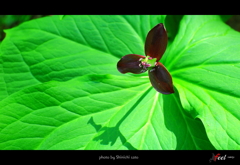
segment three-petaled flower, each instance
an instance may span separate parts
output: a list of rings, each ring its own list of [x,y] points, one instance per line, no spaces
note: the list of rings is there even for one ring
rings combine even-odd
[[[135,74],[139,74],[147,71],[148,69],[149,78],[152,85],[158,92],[165,94],[169,94],[174,93],[172,81],[172,78],[170,74],[167,70],[162,63],[159,62],[166,49],[168,40],[166,29],[162,23],[160,23],[148,32],[148,34],[146,38],[145,47],[145,52],[146,56],[139,55],[135,54],[129,54],[122,57],[117,64],[117,68],[120,72],[124,74],[128,72],[134,73]]]

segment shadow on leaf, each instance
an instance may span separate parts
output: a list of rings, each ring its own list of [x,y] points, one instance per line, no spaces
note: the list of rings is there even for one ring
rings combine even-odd
[[[115,143],[118,137],[119,137],[123,145],[129,149],[130,150],[136,150],[126,139],[122,134],[119,129],[119,126],[111,127],[103,127],[103,129],[101,125],[97,125],[94,121],[92,116],[87,123],[90,124],[96,129],[97,133],[99,130],[104,131],[102,134],[94,138],[93,140],[98,141],[100,141],[100,144],[105,145],[109,145],[109,142],[111,146]]]
[[[93,117],[90,118],[88,122],[88,124],[90,124],[95,128],[97,132],[102,131],[104,132],[100,135],[94,138],[93,140],[98,141],[100,141],[100,144],[107,145],[110,143],[111,146],[115,143],[118,137],[119,137],[123,145],[129,149],[130,150],[138,150],[134,147],[133,147],[131,143],[127,142],[127,140],[120,131],[119,128],[121,124],[129,115],[138,105],[144,98],[149,92],[152,88],[151,86],[136,102],[128,111],[118,122],[115,127],[103,127],[100,125],[98,125],[94,122]]]
[[[174,89],[175,93],[174,95],[164,95],[163,98],[164,122],[168,130],[169,130],[175,134],[176,138],[176,150],[182,150],[186,149],[191,150],[201,149],[208,150],[215,150],[215,149],[210,142],[207,137],[205,129],[200,119],[193,117],[197,115],[195,111],[192,111],[188,113],[182,107],[178,91],[175,87]],[[174,116],[174,121],[173,118],[173,114]],[[183,131],[178,131],[181,130]]]

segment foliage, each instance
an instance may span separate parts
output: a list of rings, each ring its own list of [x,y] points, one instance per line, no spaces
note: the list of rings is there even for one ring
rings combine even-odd
[[[180,17],[175,22],[165,16],[131,15],[120,16],[96,15],[86,16],[79,16],[50,16],[29,21],[11,29],[5,30],[6,36],[0,46],[0,149],[45,149],[113,149],[134,149],[143,150],[160,149],[164,150],[209,149],[229,149],[233,150],[240,149],[240,140],[239,136],[240,120],[239,108],[240,104],[240,52],[240,34],[224,23],[220,16],[193,16],[187,15]],[[166,24],[167,30],[171,38],[166,51],[160,62],[164,64],[172,76],[175,93],[168,95],[161,94],[151,87],[147,73],[139,75],[119,73],[116,67],[117,63],[122,56],[133,53],[144,55],[144,43],[148,31],[158,23]]]

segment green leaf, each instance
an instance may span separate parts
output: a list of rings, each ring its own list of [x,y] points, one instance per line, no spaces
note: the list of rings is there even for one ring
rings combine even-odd
[[[120,74],[115,67],[121,57],[130,53],[144,55],[144,46],[145,38],[149,30],[157,24],[165,21],[165,16],[133,16],[95,16],[64,16],[63,20],[59,20],[59,16],[51,16],[27,22],[15,28],[6,31],[7,35],[0,47],[1,70],[0,117],[0,149],[183,149],[218,149],[226,144],[216,144],[209,135],[209,129],[203,116],[192,114],[198,112],[199,100],[195,95],[188,98],[192,92],[185,92],[192,87],[190,78],[189,88],[185,87],[180,73],[186,71],[184,62],[181,58],[192,46],[192,40],[197,45],[202,43],[207,36],[211,37],[214,33],[210,26],[205,32],[202,39],[200,35],[192,35],[200,31],[198,24],[186,30],[186,26],[193,21],[195,16],[184,16],[180,23],[180,28],[173,42],[168,49],[161,60],[172,75],[176,93],[169,95],[162,95],[153,89],[146,73],[138,75],[128,74]],[[217,29],[223,30],[227,27],[219,22],[218,17],[213,16],[221,26]],[[204,16],[198,16],[200,23],[204,20]],[[194,62],[189,59],[188,63]],[[211,50],[207,48],[206,52]]]
[[[88,123],[89,119],[93,117],[96,121],[101,123],[109,120],[119,109],[118,107],[129,101],[127,98],[133,98],[141,88],[150,88],[144,83],[144,79],[131,83],[134,80],[127,77],[122,79],[116,76],[106,75],[87,75],[64,82],[53,81],[44,83],[27,88],[12,95],[0,103],[1,119],[1,139],[0,148],[3,149],[84,149],[85,145],[90,141],[95,133],[95,128]],[[120,97],[122,93],[125,94],[125,98]],[[107,100],[112,100],[111,102],[107,102]]]
[[[240,103],[240,88],[239,90],[240,78],[239,72],[240,70],[240,34],[224,24],[219,16],[184,16],[180,24],[179,32],[171,46],[166,53],[168,57],[163,60],[173,77],[174,86],[178,89],[180,95],[180,99],[184,109],[190,113],[195,118],[199,118],[203,123],[210,141],[216,149],[230,149],[235,150],[240,149],[239,129],[240,127],[240,116],[238,112]]]
[[[185,115],[182,109],[178,98],[173,95],[162,95],[153,90],[147,78],[142,78],[135,82],[135,77],[129,77],[106,75],[87,75],[64,82],[53,81],[30,87],[14,94],[0,103],[1,119],[1,139],[0,148],[5,149],[114,149],[187,149],[200,149],[199,143],[208,145],[201,122],[195,120]],[[172,114],[176,115],[172,121]],[[166,102],[170,104],[162,104]]]
[[[66,16],[60,21],[58,16],[51,16],[24,23],[24,25],[10,30],[4,30],[7,34],[3,44],[0,44],[2,69],[1,73],[2,80],[0,81],[2,89],[0,95],[0,100],[15,92],[35,84],[52,80],[63,81],[82,75],[95,73],[97,74],[102,73],[120,75],[116,70],[115,64],[121,56],[134,52],[140,54],[144,54],[143,45],[145,41],[145,37],[149,29],[153,27],[156,23],[160,22],[163,17],[159,16],[76,16]],[[145,23],[142,26],[138,26],[141,22]]]
[[[59,15],[59,19],[61,20],[67,15]]]
[[[167,30],[168,36],[168,45],[170,45],[174,39],[176,35],[178,32],[179,28],[179,24],[183,16],[184,15],[167,15],[165,21],[165,25]]]

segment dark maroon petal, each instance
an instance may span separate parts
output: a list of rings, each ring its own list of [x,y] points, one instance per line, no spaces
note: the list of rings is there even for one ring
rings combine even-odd
[[[150,81],[153,87],[159,92],[165,94],[169,94],[174,93],[172,81],[172,78],[170,74],[164,66],[159,62],[158,62],[156,67],[153,68],[148,71],[149,75]]]
[[[145,56],[133,54],[130,54],[123,56],[117,64],[117,68],[119,71],[120,72],[124,74],[125,73],[130,72],[135,74],[139,74],[144,72],[148,70],[146,68],[145,70],[142,66],[141,68],[140,62],[141,64],[140,60],[141,58],[145,58]]]
[[[157,61],[159,61],[164,53],[165,52],[168,40],[167,33],[165,29],[163,24],[161,23],[157,25],[152,29],[150,30],[146,38],[145,47],[145,54],[153,58],[157,58]]]

